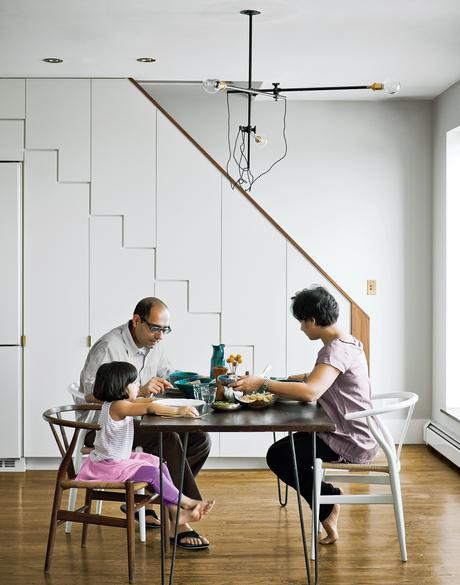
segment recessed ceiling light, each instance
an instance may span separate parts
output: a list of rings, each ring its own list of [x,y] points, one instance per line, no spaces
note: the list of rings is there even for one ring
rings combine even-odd
[[[156,61],[156,59],[155,58],[147,57],[141,57],[143,58],[139,58],[135,59],[139,62],[146,63],[151,63]]]
[[[63,59],[57,58],[44,58],[43,61],[49,63],[62,63],[63,61]]]

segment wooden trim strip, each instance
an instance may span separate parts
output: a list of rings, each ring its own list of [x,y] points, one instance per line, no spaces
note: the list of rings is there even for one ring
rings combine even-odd
[[[236,182],[226,171],[164,108],[133,78],[127,79],[179,130],[188,141],[192,143],[207,159],[230,183],[242,195],[268,220],[283,237],[335,287],[352,305],[352,322],[351,324],[352,334],[363,341],[368,361],[369,361],[369,316],[353,300],[309,254],[276,222],[257,201]]]

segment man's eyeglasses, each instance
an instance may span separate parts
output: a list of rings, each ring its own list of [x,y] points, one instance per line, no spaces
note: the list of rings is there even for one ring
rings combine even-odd
[[[167,334],[171,333],[172,330],[170,326],[164,326],[164,327],[154,324],[149,323],[147,320],[142,317],[140,317],[141,321],[145,323],[150,331],[150,332],[155,333],[160,333],[160,332],[166,335]]]

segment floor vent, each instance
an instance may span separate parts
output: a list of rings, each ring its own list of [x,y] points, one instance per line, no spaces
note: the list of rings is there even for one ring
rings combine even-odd
[[[25,461],[22,457],[21,459],[0,459],[0,472],[25,472]]]

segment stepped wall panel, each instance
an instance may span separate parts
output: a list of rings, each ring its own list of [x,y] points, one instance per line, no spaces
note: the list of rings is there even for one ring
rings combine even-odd
[[[254,345],[254,371],[261,371],[268,361],[272,364],[274,375],[283,375],[286,367],[285,353],[286,335],[286,241],[262,215],[238,192],[232,191],[228,182],[223,181],[222,284],[222,341],[229,345]]]
[[[90,330],[93,344],[101,336],[114,327],[128,321],[132,314],[136,304],[140,299],[154,294],[154,249],[133,249],[123,247],[122,237],[123,229],[123,217],[115,217],[91,216],[90,221]]]
[[[40,149],[58,150],[58,168],[57,172],[58,180],[62,182],[89,182],[90,175],[90,80],[84,79],[28,79],[26,87],[26,149]]]
[[[156,247],[156,112],[148,101],[125,79],[101,80],[92,80],[92,134],[91,213],[95,215],[124,215],[124,245],[128,247]]]
[[[88,221],[89,187],[83,184],[62,184],[57,182],[57,152],[27,152],[25,164],[24,190],[24,329],[27,335],[27,343],[24,349],[24,424],[25,456],[43,457],[56,456],[57,449],[48,425],[44,424],[41,415],[50,406],[68,403],[69,399],[66,389],[70,383],[79,379],[79,375],[87,353],[86,338],[88,331],[89,300],[88,291]]]
[[[189,280],[189,312],[221,312],[221,176],[208,161],[162,114],[158,113],[157,137],[158,177],[157,191],[158,195],[157,210],[158,217],[157,280]]]
[[[6,78],[4,79],[0,79],[0,119],[25,119],[25,79],[20,79]]]

